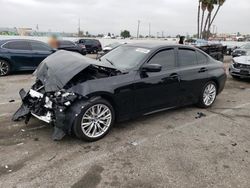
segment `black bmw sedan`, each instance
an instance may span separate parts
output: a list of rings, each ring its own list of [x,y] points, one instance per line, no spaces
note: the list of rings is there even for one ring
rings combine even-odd
[[[93,60],[75,53],[64,51],[58,51],[44,60],[37,69],[35,75],[37,80],[28,92],[21,90],[20,93],[23,103],[22,105],[14,115],[12,120],[18,120],[24,118],[28,121],[31,116],[33,116],[48,123],[53,123],[55,131],[52,138],[56,140],[62,139],[65,134],[70,134],[74,133],[78,138],[88,141],[95,141],[105,136],[109,131],[115,122],[132,118],[142,115],[148,114],[163,110],[190,104],[196,104],[203,108],[208,108],[214,103],[217,95],[223,90],[226,80],[226,73],[222,63],[213,59],[202,51],[193,47],[174,45],[144,44],[126,44],[115,49],[103,56],[98,60]]]
[[[0,40],[0,76],[4,76],[14,71],[22,71],[35,70],[40,63],[48,56],[54,52],[55,50],[53,49],[45,43],[38,41],[34,40],[18,39],[12,39],[8,40]]]

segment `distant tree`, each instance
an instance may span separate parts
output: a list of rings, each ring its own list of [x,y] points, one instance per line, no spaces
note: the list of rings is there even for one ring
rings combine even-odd
[[[97,37],[104,37],[104,35],[102,34],[98,34]]]
[[[121,37],[126,38],[127,38],[131,37],[130,32],[127,30],[123,30],[125,31],[121,31],[121,35],[120,33]]]
[[[111,37],[111,33],[108,33],[108,36]]]

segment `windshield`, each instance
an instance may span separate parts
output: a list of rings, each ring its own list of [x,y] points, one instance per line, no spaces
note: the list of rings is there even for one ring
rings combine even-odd
[[[249,43],[247,44],[246,44],[240,47],[243,49],[250,49],[250,43]]]
[[[128,46],[120,46],[100,58],[101,61],[105,61],[111,64],[120,70],[125,70],[133,68],[137,66],[150,51],[149,49],[136,47]]]

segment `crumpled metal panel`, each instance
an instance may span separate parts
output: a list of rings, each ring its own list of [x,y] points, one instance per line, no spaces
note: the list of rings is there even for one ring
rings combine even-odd
[[[78,53],[61,50],[60,50],[47,57],[38,67],[34,74],[37,78],[38,79],[44,84],[46,92],[51,92],[56,91],[63,88],[73,77],[88,67],[88,66],[93,65],[105,67],[113,69],[115,69],[115,67],[110,64],[91,59],[82,55]]]

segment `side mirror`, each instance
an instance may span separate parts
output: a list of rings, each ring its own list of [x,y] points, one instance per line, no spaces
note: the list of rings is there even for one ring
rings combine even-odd
[[[147,72],[160,72],[162,70],[162,66],[158,64],[146,64],[142,67],[142,71]]]

